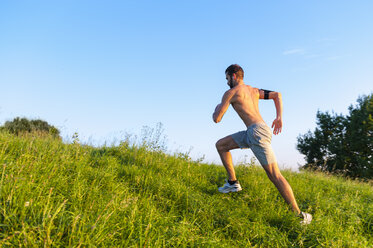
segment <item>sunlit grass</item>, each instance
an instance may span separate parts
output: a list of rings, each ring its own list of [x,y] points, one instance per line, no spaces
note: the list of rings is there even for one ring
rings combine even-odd
[[[315,173],[306,172],[298,173],[287,171],[282,172],[292,186],[301,209],[313,214],[314,220],[310,226],[301,226],[298,219],[288,208],[261,168],[254,166],[237,166],[236,171],[244,190],[235,194],[219,194],[217,188],[223,184],[226,173],[222,166],[210,165],[192,161],[186,154],[167,155],[156,142],[150,145],[124,142],[117,146],[96,148],[78,143],[66,144],[50,137],[27,136],[19,137],[0,132],[0,246],[7,247],[164,247],[365,247],[373,246],[373,191],[371,185]]]

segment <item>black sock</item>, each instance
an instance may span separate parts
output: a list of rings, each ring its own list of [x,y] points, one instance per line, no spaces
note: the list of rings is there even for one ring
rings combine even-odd
[[[238,180],[230,181],[232,180],[228,180],[228,183],[231,185],[235,184],[237,181]]]

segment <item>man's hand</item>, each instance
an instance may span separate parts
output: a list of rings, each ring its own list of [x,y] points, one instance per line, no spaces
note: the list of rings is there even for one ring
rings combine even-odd
[[[276,135],[278,134],[281,133],[282,129],[282,120],[281,118],[277,118],[273,121],[272,126],[273,129],[274,127],[273,134]]]

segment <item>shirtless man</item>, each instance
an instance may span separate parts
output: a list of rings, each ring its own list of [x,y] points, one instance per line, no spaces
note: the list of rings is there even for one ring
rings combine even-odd
[[[278,135],[282,129],[282,98],[280,93],[256,88],[246,85],[243,80],[244,74],[243,70],[239,65],[235,64],[228,67],[225,72],[228,86],[231,88],[223,94],[222,102],[218,104],[213,114],[213,119],[215,123],[219,123],[231,104],[246,126],[248,130],[235,133],[219,140],[215,145],[228,175],[228,180],[218,191],[222,193],[237,192],[242,190],[241,186],[236,177],[231,155],[230,150],[241,148],[250,148],[253,152],[266,172],[268,177],[276,187],[286,202],[296,214],[303,218],[301,223],[308,224],[312,221],[312,215],[300,211],[296,201],[291,187],[287,181],[282,175],[278,167],[274,153],[271,146],[271,141],[272,137],[271,130],[265,123],[260,114],[258,105],[259,99],[273,99],[276,108],[277,118],[272,122],[273,134]]]

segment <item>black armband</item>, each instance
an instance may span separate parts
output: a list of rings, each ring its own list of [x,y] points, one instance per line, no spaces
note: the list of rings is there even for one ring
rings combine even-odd
[[[273,92],[273,91],[262,89],[259,89],[264,91],[264,99],[267,99],[265,100],[269,99],[269,93],[272,92]]]

